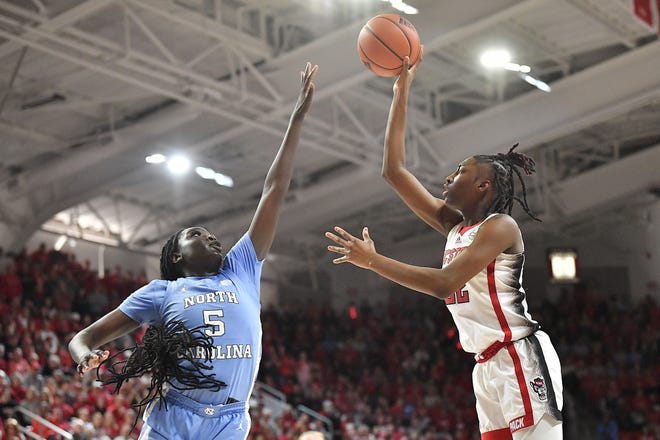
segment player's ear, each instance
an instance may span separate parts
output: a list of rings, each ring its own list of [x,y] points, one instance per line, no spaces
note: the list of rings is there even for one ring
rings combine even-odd
[[[182,254],[178,252],[174,253],[173,253],[171,257],[172,263],[176,264],[182,260]]]
[[[486,191],[491,187],[492,183],[490,179],[481,179],[478,183],[477,185],[477,189],[480,191],[484,192]]]

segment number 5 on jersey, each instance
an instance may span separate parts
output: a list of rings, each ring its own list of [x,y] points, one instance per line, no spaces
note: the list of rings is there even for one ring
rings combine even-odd
[[[212,337],[216,337],[224,335],[225,331],[225,325],[223,321],[216,318],[220,318],[224,316],[224,313],[222,309],[218,310],[204,310],[203,312],[204,324],[213,326],[213,329],[206,329],[205,332],[208,336]]]

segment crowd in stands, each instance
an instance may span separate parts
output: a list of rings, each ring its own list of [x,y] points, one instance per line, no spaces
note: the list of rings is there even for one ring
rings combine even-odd
[[[471,386],[472,357],[460,350],[456,330],[442,301],[394,288],[381,304],[359,304],[348,310],[334,310],[320,297],[318,302],[263,309],[263,352],[259,381],[286,394],[285,410],[276,414],[259,400],[252,401],[250,440],[294,440],[304,431],[321,428],[318,421],[296,410],[300,404],[332,420],[334,439],[457,440],[479,438],[474,398]],[[46,439],[60,439],[59,433],[16,410],[19,405],[81,439],[125,440],[137,437],[141,422],[130,432],[137,415],[131,404],[139,401],[150,379],[136,380],[117,394],[96,384],[94,375],[78,376],[66,346],[74,333],[117,305],[128,294],[148,281],[143,273],[124,272],[119,266],[100,280],[88,262],[79,262],[74,255],[40,247],[34,251],[10,256],[0,255],[0,384],[0,440],[26,438],[17,430],[24,426]],[[558,300],[539,303],[531,312],[551,336],[561,358],[564,381],[565,439],[643,440],[660,438],[659,364],[657,355],[660,332],[660,309],[652,296],[633,304],[628,297],[604,298],[582,287],[567,289]],[[111,344],[111,352],[134,344],[144,334],[144,328]]]

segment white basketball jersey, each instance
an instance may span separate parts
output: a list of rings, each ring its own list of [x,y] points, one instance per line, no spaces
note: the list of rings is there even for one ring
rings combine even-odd
[[[514,341],[528,336],[539,328],[538,323],[532,319],[529,313],[524,290],[522,286],[522,276],[524,260],[524,254],[507,254],[501,253],[484,269],[467,282],[465,286],[445,300],[459,332],[460,342],[464,350],[471,353],[480,353],[496,341],[505,342]],[[471,244],[477,235],[481,225],[495,214],[493,214],[481,222],[471,226],[463,227],[461,222],[448,233],[443,260],[443,267],[448,265],[461,252]]]

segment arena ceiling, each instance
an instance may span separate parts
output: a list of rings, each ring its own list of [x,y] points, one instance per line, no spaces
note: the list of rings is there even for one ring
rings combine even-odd
[[[305,124],[294,176],[273,252],[302,262],[326,260],[323,232],[336,223],[355,229],[366,223],[381,243],[401,244],[430,232],[406,210],[380,176],[383,137],[393,80],[377,77],[362,66],[356,52],[356,36],[367,19],[380,12],[397,12],[384,0],[0,0],[0,219],[9,233],[3,240],[5,247],[20,247],[38,228],[154,254],[169,234],[182,225],[203,224],[233,242],[247,227],[261,192],[264,176],[281,140],[298,89],[298,72],[307,60],[320,65],[314,106]],[[633,15],[632,0],[408,0],[420,13],[410,16],[426,49],[413,89],[409,122],[409,166],[437,194],[444,178],[468,154],[500,152],[514,143],[537,160],[539,172],[529,180],[529,201],[545,221],[543,228],[567,231],[573,225],[593,221],[598,212],[621,213],[626,207],[643,205],[660,193],[660,44],[655,31]],[[192,161],[231,176],[234,187],[221,187],[192,173],[175,179],[161,166],[145,164],[145,156],[155,153],[169,154],[187,153]],[[485,69],[478,60],[483,50],[493,47],[508,47],[517,63],[530,65],[532,75],[552,86],[550,94],[536,89],[514,72]]]

